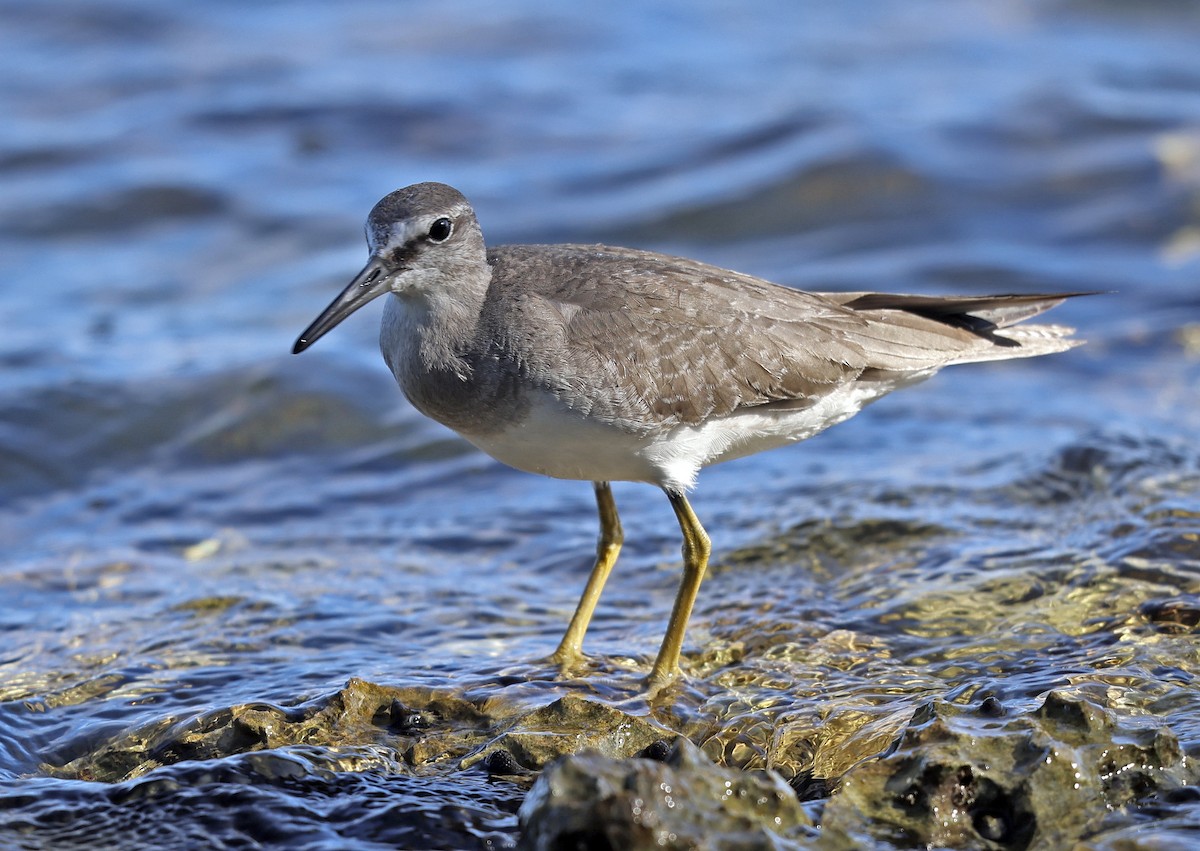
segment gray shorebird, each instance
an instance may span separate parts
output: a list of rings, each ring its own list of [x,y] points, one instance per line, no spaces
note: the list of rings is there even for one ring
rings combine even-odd
[[[1076,294],[937,297],[875,293],[807,293],[689,259],[605,245],[536,245],[487,247],[473,209],[463,195],[446,184],[422,183],[391,192],[374,206],[367,220],[368,264],[298,338],[293,352],[300,353],[359,307],[387,293],[380,338],[382,354],[404,394],[420,412],[446,425],[492,457],[519,470],[593,482],[601,524],[595,566],[553,660],[565,669],[581,659],[584,635],[624,538],[609,481],[654,483],[665,492],[683,533],[683,577],[648,684],[657,689],[676,678],[687,623],[707,565],[711,542],[685,496],[705,466],[803,440],[847,418],[886,393],[913,384],[952,364],[1036,356],[1070,349],[1073,329],[1058,325],[1016,325]]]

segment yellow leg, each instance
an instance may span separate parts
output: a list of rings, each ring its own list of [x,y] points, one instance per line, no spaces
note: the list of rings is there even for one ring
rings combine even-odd
[[[623,532],[609,483],[605,482],[594,483],[600,523],[600,532],[595,565],[566,632],[551,660],[564,668],[582,658],[582,643],[606,581],[617,560],[623,540]]]
[[[656,689],[674,680],[680,674],[679,663],[685,632],[697,594],[705,573],[711,549],[710,539],[683,494],[666,491],[677,517],[684,538],[682,550],[684,565],[684,572],[662,644],[648,681],[649,686]]]

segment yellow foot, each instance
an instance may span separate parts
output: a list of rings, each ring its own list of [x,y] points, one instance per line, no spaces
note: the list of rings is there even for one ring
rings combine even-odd
[[[686,679],[679,667],[665,671],[661,671],[656,668],[645,678],[642,685],[644,697],[648,700],[653,700],[672,687],[682,682]]]
[[[543,664],[558,668],[558,679],[573,679],[586,672],[597,667],[596,663],[589,657],[578,651],[565,651],[560,647],[556,652],[543,660]]]

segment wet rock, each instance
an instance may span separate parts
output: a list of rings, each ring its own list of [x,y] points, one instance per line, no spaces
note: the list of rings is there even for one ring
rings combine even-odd
[[[222,708],[180,720],[174,717],[127,733],[56,766],[44,766],[47,773],[63,777],[113,782],[139,777],[156,768],[189,760],[215,759],[241,753],[293,747],[324,748],[330,751],[323,761],[347,771],[371,766],[394,772],[465,754],[487,741],[496,719],[487,715],[478,702],[431,689],[386,687],[353,678],[338,692],[291,708],[258,702]],[[492,705],[491,710],[503,717],[504,708]],[[509,715],[518,710],[507,706]]]
[[[523,778],[527,772],[523,767],[518,764],[512,754],[502,749],[492,750],[481,762],[489,776],[508,778],[516,781]]]
[[[525,769],[539,769],[557,758],[587,750],[612,758],[629,757],[653,745],[667,735],[675,734],[646,718],[631,715],[615,707],[573,693],[569,693],[551,703],[522,715],[510,727],[481,750],[463,760],[463,767],[469,767],[482,760],[493,760],[495,751],[504,750],[516,765]]]
[[[1194,631],[1200,624],[1200,595],[1192,594],[1183,594],[1168,598],[1148,600],[1140,605],[1137,612],[1161,632],[1172,634],[1184,634]]]
[[[521,848],[531,851],[555,851],[578,848],[634,850],[671,848],[738,849],[776,849],[811,836],[811,823],[790,787],[771,771],[742,772],[718,767],[685,738],[680,737],[663,763],[645,758],[615,759],[591,752],[565,757],[547,767],[520,808]]]
[[[728,691],[709,698],[702,711],[665,711],[634,700],[618,703],[560,688],[536,683],[506,692],[382,686],[354,679],[337,692],[294,706],[254,703],[218,709],[183,719],[174,717],[101,741],[91,734],[65,746],[44,770],[54,776],[117,782],[176,776],[187,763],[217,767],[233,755],[261,776],[321,776],[353,772],[472,778],[512,797],[533,785],[522,811],[526,848],[783,848],[813,844],[828,849],[892,846],[996,849],[1118,847],[1138,823],[1183,815],[1200,775],[1161,718],[1129,712],[1129,696],[1114,681],[1079,685],[1036,702],[989,688],[976,689],[971,706],[939,702],[869,710],[830,702],[821,716],[796,710],[796,684],[760,704]],[[814,643],[810,657],[826,669],[829,650],[843,641]],[[810,836],[810,816],[821,818],[821,834]]]
[[[69,755],[58,765],[44,765],[44,771],[55,776],[111,782],[137,778],[161,766],[266,750],[303,748],[324,751],[324,757],[307,756],[341,770],[376,769],[401,773],[459,759],[464,770],[482,762],[489,773],[528,783],[527,774],[564,755],[588,749],[613,757],[631,756],[676,732],[646,718],[634,716],[610,705],[572,693],[530,711],[520,701],[507,701],[495,695],[472,698],[436,689],[387,687],[352,678],[340,691],[293,707],[256,703],[222,708],[182,719],[171,717],[103,742],[81,742],[82,754]]]
[[[672,750],[672,746],[670,742],[665,739],[659,739],[637,753],[636,756],[654,761],[663,762],[668,758]]]
[[[1137,719],[1121,718],[1083,697],[1051,692],[1034,712],[1020,716],[934,703],[917,712],[893,753],[848,771],[823,812],[824,838],[837,848],[871,836],[904,845],[956,848],[1009,849],[1071,847],[1074,842],[1105,829],[1104,814],[1137,808],[1153,797],[1195,781],[1194,771],[1169,729]]]

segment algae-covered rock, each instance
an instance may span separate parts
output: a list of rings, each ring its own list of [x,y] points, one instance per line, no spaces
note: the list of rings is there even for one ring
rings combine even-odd
[[[547,767],[520,808],[521,847],[527,851],[556,851],[569,848],[606,848],[636,851],[667,848],[738,849],[742,851],[791,847],[810,833],[811,823],[790,787],[774,771],[734,771],[714,765],[688,739],[678,738],[663,762],[644,758],[616,759],[590,752],[565,757]]]
[[[1088,684],[1005,705],[992,693],[970,706],[940,701],[922,704],[914,715],[895,708],[874,712],[833,705],[822,721],[789,712],[785,694],[762,706],[725,699],[730,716],[684,711],[668,712],[643,700],[610,700],[555,688],[480,689],[396,688],[352,679],[343,689],[293,706],[244,704],[154,723],[106,740],[83,739],[44,771],[55,776],[115,782],[137,780],[162,767],[244,755],[259,775],[281,770],[313,774],[366,771],[381,776],[472,777],[510,795],[533,784],[521,812],[525,847],[537,851],[575,847],[740,849],[804,847],[835,849],[930,847],[983,849],[1070,848],[1134,849],[1132,829],[1165,813],[1180,817],[1200,774],[1169,728],[1153,715],[1129,713],[1122,689]],[[809,815],[820,820],[820,833],[812,833]]]
[[[261,702],[216,709],[183,718],[171,717],[101,743],[57,766],[45,765],[46,772],[62,777],[115,782],[136,778],[156,768],[191,760],[216,759],[236,754],[302,746],[324,754],[317,759],[341,770],[374,769],[391,772],[408,772],[446,762],[465,769],[483,761],[491,774],[519,777],[563,755],[588,749],[613,757],[632,756],[656,741],[676,735],[670,728],[597,700],[570,693],[532,710],[521,701],[507,701],[495,694],[477,697],[437,689],[383,686],[352,678],[341,690],[288,708]]]
[[[554,759],[586,750],[614,758],[632,756],[661,738],[675,736],[673,732],[643,717],[633,716],[613,706],[574,694],[568,693],[554,702],[526,713],[515,720],[510,728],[497,737],[484,748],[463,761],[463,766],[468,767],[481,760],[495,759],[494,754],[502,750],[510,755],[516,766],[525,769],[539,769]]]
[[[395,772],[464,754],[486,741],[495,722],[481,707],[485,703],[437,690],[412,687],[397,688],[351,679],[343,689],[296,706],[284,707],[266,703],[241,704],[209,711],[181,719],[172,717],[128,732],[58,766],[44,766],[47,773],[63,777],[113,782],[139,777],[156,768],[189,760],[215,759],[235,754],[298,746],[324,749],[324,761],[344,770],[360,770],[368,766]],[[490,709],[502,717],[503,709],[490,700]],[[506,707],[510,715],[518,710]]]
[[[848,771],[823,814],[824,840],[834,847],[854,847],[854,843],[884,837],[902,846],[989,849],[1063,848],[1105,829],[1105,814],[1135,809],[1155,796],[1195,781],[1195,774],[1172,733],[1163,726],[1118,716],[1083,698],[1052,692],[1034,712],[1010,716],[993,700],[973,710],[941,703],[927,705],[917,712],[893,753]]]

